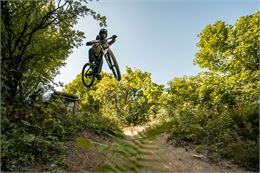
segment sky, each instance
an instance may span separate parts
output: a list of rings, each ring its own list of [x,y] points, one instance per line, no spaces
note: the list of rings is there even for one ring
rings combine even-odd
[[[88,7],[107,17],[107,24],[108,36],[117,35],[118,37],[116,41],[111,47],[117,59],[122,74],[124,74],[126,66],[135,69],[141,69],[142,71],[151,73],[152,81],[158,84],[164,84],[167,88],[167,82],[176,77],[189,76],[195,75],[204,70],[197,65],[192,64],[196,53],[199,49],[196,46],[199,40],[197,36],[207,25],[214,24],[218,19],[233,25],[239,17],[257,12],[260,8],[260,0],[102,0],[94,1],[88,3]],[[72,82],[81,71],[84,64],[88,62],[88,49],[85,45],[86,41],[94,40],[100,29],[99,22],[95,20],[90,16],[85,16],[84,18],[80,18],[78,23],[74,28],[84,32],[86,37],[83,46],[73,49],[73,53],[68,58],[65,66],[60,68],[60,74],[55,78],[55,82],[61,82],[65,84]],[[103,71],[110,72],[104,60]],[[59,86],[56,90],[62,90]]]

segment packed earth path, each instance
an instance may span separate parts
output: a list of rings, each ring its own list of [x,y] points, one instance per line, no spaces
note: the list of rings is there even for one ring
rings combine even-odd
[[[116,172],[243,172],[247,171],[229,161],[220,158],[220,157],[209,155],[206,151],[203,154],[195,152],[194,147],[188,146],[177,146],[174,140],[168,140],[169,135],[165,133],[158,135],[154,138],[148,138],[144,135],[145,127],[141,126],[137,126],[133,127],[129,127],[122,129],[127,138],[114,141],[108,141],[105,139],[99,139],[99,141],[91,142],[94,144],[84,144],[87,148],[75,147],[75,144],[70,144],[72,151],[67,161],[70,163],[70,167],[69,171],[76,171]],[[89,141],[93,141],[98,137],[92,135],[88,132],[85,132],[80,135]],[[82,143],[90,143],[86,141]]]
[[[141,157],[139,163],[142,167],[136,170],[138,172],[228,172],[243,172],[246,171],[233,164],[229,161],[225,160],[220,160],[214,163],[205,155],[199,154],[195,152],[192,148],[184,147],[176,147],[172,143],[168,141],[168,135],[165,133],[160,134],[154,139],[147,139],[143,137],[139,133],[146,129],[143,127],[130,127],[123,130],[125,134],[129,136],[130,141],[135,141],[140,149]]]

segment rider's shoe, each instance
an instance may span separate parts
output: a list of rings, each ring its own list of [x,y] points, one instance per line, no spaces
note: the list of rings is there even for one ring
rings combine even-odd
[[[98,80],[101,80],[102,78],[100,74],[97,74],[96,77]]]

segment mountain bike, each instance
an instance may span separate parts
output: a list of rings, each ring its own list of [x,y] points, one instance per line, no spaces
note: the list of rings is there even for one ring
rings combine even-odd
[[[102,58],[105,57],[107,63],[113,74],[116,79],[116,80],[120,81],[121,79],[121,75],[120,71],[119,66],[113,53],[109,46],[108,42],[106,42],[110,39],[112,39],[112,37],[111,37],[101,41],[99,40],[90,41],[93,43],[96,43],[101,44],[101,49],[98,55],[98,58]],[[97,63],[96,59],[95,58],[93,62],[89,62],[84,65],[82,71],[82,80],[83,84],[87,87],[91,87],[93,84],[95,80],[95,78],[101,70],[102,66]],[[86,45],[89,46],[91,45]]]

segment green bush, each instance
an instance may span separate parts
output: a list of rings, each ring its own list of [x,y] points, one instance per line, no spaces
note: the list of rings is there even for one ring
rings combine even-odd
[[[66,166],[64,161],[67,151],[64,142],[72,137],[79,132],[86,129],[90,129],[97,133],[101,134],[116,136],[122,136],[122,133],[115,123],[97,114],[90,114],[87,112],[79,112],[74,114],[68,111],[66,107],[66,103],[59,99],[55,99],[46,104],[42,103],[30,104],[21,102],[20,104],[13,106],[2,108],[1,125],[1,170],[6,171],[13,171],[18,172],[31,170],[40,172],[45,171],[62,171],[66,169]]]
[[[204,121],[206,120],[204,116],[206,115],[202,114],[197,114],[192,111],[188,110],[189,111],[182,110],[174,117],[173,122],[174,123],[173,127],[171,131],[172,137],[176,138],[180,138],[195,142],[196,143],[201,143],[201,142],[205,135],[205,130],[204,125],[205,127],[205,123]]]
[[[258,118],[257,114],[258,110],[255,106],[251,106],[253,107],[243,109],[245,111],[233,110],[227,109],[222,111],[222,113],[217,116],[215,115],[210,118],[209,111],[205,112],[197,111],[180,111],[173,119],[173,125],[171,131],[171,138],[179,138],[194,142],[194,143],[203,145],[204,146],[209,146],[211,150],[220,153],[224,157],[232,159],[236,162],[250,170],[254,171],[259,169],[259,163],[258,165],[259,157],[259,147],[258,133],[257,129],[260,127],[254,122],[258,122]]]

